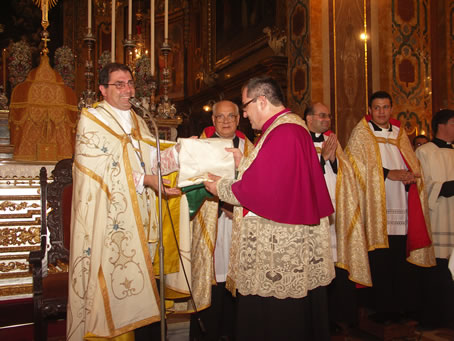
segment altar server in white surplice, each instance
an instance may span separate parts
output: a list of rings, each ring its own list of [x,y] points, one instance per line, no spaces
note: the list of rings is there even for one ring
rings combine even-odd
[[[427,286],[424,291],[424,301],[425,305],[421,322],[429,327],[447,326],[454,321],[453,303],[454,299],[454,269],[449,270],[448,266],[449,258],[453,258],[454,246],[454,150],[453,146],[454,136],[454,110],[445,109],[436,113],[432,120],[432,132],[434,137],[432,141],[421,146],[416,150],[416,154],[421,163],[428,197],[431,225],[437,265],[423,276],[424,282]]]

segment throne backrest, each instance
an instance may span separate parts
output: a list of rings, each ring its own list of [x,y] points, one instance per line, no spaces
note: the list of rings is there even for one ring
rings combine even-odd
[[[50,235],[50,240],[51,248],[48,253],[48,265],[56,265],[58,260],[67,264],[69,260],[70,232],[71,211],[72,189],[72,169],[73,159],[63,159],[57,163],[52,173],[54,181],[47,186],[47,204],[50,210],[47,216],[47,225]]]

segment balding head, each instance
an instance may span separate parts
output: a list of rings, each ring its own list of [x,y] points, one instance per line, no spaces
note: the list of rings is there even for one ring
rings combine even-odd
[[[236,130],[239,123],[239,111],[238,106],[234,103],[228,100],[224,100],[214,104],[213,108],[212,121],[218,135],[223,138],[234,138]]]

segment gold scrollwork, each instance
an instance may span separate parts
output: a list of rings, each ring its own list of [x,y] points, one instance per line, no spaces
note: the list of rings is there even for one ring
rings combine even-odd
[[[10,272],[16,270],[28,270],[29,268],[29,264],[27,263],[15,261],[9,261],[11,262],[4,263],[0,263],[0,272]]]
[[[19,227],[20,228],[4,228],[0,229],[0,245],[3,246],[19,245],[28,244],[40,244],[40,227],[23,228]]]
[[[40,205],[36,203],[32,203],[30,206],[27,202],[16,203],[9,201],[5,201],[1,203],[0,204],[0,210],[5,211],[8,209],[10,211],[17,211],[22,210],[28,208],[38,208],[41,206]]]

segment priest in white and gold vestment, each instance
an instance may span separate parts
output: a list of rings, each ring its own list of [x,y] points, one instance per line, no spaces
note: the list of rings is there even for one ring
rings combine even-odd
[[[159,296],[153,272],[152,263],[157,243],[157,222],[154,191],[150,187],[157,188],[156,158],[155,139],[151,135],[144,121],[131,110],[129,99],[135,94],[131,71],[125,65],[113,63],[105,66],[100,73],[100,88],[105,100],[92,109],[83,109],[77,130],[73,174],[74,183],[72,205],[69,300],[67,319],[67,340],[97,339],[117,337],[121,340],[140,340],[144,327],[160,320]],[[178,168],[175,147],[161,152],[163,173],[170,173]],[[177,190],[171,189],[167,192],[174,195]]]

